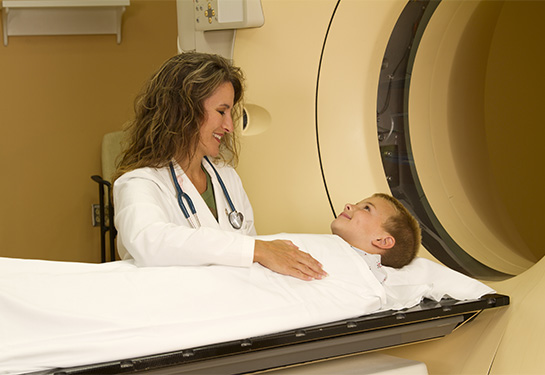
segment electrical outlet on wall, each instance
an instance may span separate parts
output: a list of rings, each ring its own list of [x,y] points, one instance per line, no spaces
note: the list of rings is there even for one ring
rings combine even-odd
[[[100,218],[100,205],[98,204],[93,204],[92,207],[92,226],[97,227],[101,225]],[[105,206],[105,214],[104,212],[105,220],[105,225],[108,226],[109,224],[109,206]]]

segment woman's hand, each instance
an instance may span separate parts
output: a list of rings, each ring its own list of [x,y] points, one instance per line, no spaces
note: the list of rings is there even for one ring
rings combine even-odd
[[[283,240],[266,241],[256,240],[254,252],[254,262],[258,262],[265,267],[281,274],[295,277],[304,280],[322,279],[327,276],[320,263],[307,253],[300,250],[291,241]]]

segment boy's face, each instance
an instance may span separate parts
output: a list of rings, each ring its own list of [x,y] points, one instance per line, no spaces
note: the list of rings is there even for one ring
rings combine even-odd
[[[390,217],[396,214],[395,208],[387,201],[379,197],[369,197],[354,205],[352,204],[346,204],[343,211],[331,224],[332,233],[339,236],[352,245],[360,249],[371,253],[380,252],[373,245],[377,239],[389,234],[383,229],[383,223]]]

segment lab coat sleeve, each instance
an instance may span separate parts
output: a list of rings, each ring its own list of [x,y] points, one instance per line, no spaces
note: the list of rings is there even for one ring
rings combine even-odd
[[[119,177],[114,186],[115,222],[118,233],[118,248],[126,250],[130,256],[125,258],[133,257],[137,266],[203,265],[218,264],[234,266],[250,266],[253,262],[254,238],[248,235],[205,226],[198,229],[191,228],[182,214],[172,194],[161,180],[136,174]],[[249,235],[254,230],[252,224]],[[242,194],[246,195],[242,189]]]

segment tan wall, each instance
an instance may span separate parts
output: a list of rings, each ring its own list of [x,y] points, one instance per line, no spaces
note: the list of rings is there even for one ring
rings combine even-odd
[[[10,37],[8,46],[0,46],[0,68],[2,78],[0,93],[0,158],[2,173],[0,188],[2,203],[0,214],[0,256],[11,257],[96,262],[100,261],[99,229],[91,226],[91,205],[98,202],[97,185],[89,177],[101,173],[100,154],[102,137],[106,133],[120,129],[132,114],[133,99],[143,82],[161,62],[177,52],[176,45],[177,29],[175,0],[132,0],[123,17],[122,42],[119,46],[114,35],[92,36],[44,36]]]

